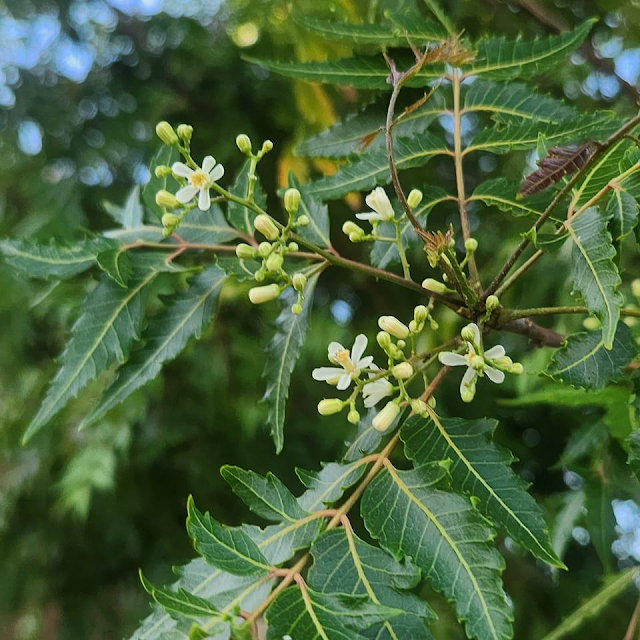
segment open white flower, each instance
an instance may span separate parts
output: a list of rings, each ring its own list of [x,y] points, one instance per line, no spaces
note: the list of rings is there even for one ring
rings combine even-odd
[[[373,356],[363,356],[365,350],[368,342],[366,336],[359,334],[355,340],[352,350],[347,349],[337,342],[330,342],[328,349],[328,357],[331,362],[340,365],[339,367],[322,367],[314,369],[311,376],[316,380],[323,381],[336,386],[338,390],[346,390],[350,385],[353,379],[357,377],[363,369],[369,368],[373,361]]]
[[[494,360],[505,356],[505,350],[503,346],[497,345],[484,352],[484,356],[478,353],[481,342],[481,333],[476,323],[471,323],[463,329],[462,335],[466,338],[470,336],[471,340],[465,340],[466,354],[451,352],[441,352],[438,357],[441,363],[448,366],[468,366],[467,370],[463,376],[460,388],[461,397],[465,402],[469,402],[473,399],[478,376],[486,375],[493,383],[500,384],[506,379],[504,372],[487,364],[485,359]]]
[[[382,399],[390,395],[393,390],[393,385],[385,378],[380,378],[371,382],[367,383],[363,386],[362,393],[365,408],[371,408],[378,404]],[[380,369],[374,364],[370,364],[370,369],[377,371]],[[369,378],[376,377],[376,373],[370,373]]]
[[[220,164],[216,164],[215,159],[209,155],[204,158],[201,168],[193,169],[181,162],[175,162],[171,168],[174,174],[181,177],[186,178],[189,184],[181,188],[176,194],[178,201],[184,204],[189,203],[198,193],[198,206],[200,210],[207,211],[210,207],[210,197],[209,190],[212,184],[224,176],[224,167]]]
[[[359,220],[377,221],[390,221],[395,217],[395,213],[388,197],[385,191],[382,187],[378,187],[365,197],[366,204],[374,211],[355,214]]]

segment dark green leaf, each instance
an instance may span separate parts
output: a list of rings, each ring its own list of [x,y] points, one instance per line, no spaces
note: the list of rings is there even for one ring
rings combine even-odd
[[[406,44],[408,40],[415,45],[437,42],[447,38],[447,29],[413,11],[395,12],[391,11],[386,14],[397,27],[395,31],[403,36],[404,41],[399,44]],[[438,10],[433,10],[437,18],[442,19],[445,15],[439,7]],[[432,2],[432,11],[436,4]],[[455,33],[453,30],[448,33]]]
[[[132,266],[130,258],[130,252],[122,248],[117,248],[101,252],[97,255],[96,260],[100,268],[120,286],[126,288],[132,273]]]
[[[343,41],[358,44],[371,44],[395,46],[402,43],[404,39],[395,32],[394,25],[387,23],[370,24],[370,23],[357,24],[323,20],[310,17],[297,12],[294,16],[295,21],[307,30],[327,39]]]
[[[301,469],[296,469],[296,474],[307,489],[298,499],[299,504],[309,513],[324,508],[340,499],[345,491],[359,480],[365,469],[365,464],[342,464],[334,462],[323,464],[321,471],[308,471]]]
[[[520,185],[510,182],[504,178],[496,178],[484,182],[478,185],[469,199],[471,201],[478,200],[489,206],[497,206],[500,210],[508,212],[517,217],[530,215],[539,217],[551,200],[548,194],[542,194],[520,199],[516,196]]]
[[[635,430],[627,437],[626,442],[628,450],[628,458],[627,463],[636,477],[640,480],[640,430]]]
[[[109,202],[104,202],[103,205],[108,214],[113,218],[115,222],[125,228],[130,228],[137,227],[143,224],[143,210],[141,200],[140,188],[137,184],[130,192],[123,206],[119,206]]]
[[[178,230],[179,235],[187,242],[191,243],[214,244],[224,243],[236,238],[239,236],[238,232],[227,223],[220,207],[216,204],[212,204],[209,210],[204,212],[197,208],[193,209],[181,223]]]

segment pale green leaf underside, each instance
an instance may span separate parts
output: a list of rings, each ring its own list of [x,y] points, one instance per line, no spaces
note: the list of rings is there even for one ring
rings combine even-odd
[[[619,242],[632,233],[634,229],[638,226],[639,216],[639,206],[637,200],[627,192],[620,189],[614,189],[609,199],[605,212],[605,216],[611,220],[610,225],[610,229],[613,240]]]
[[[617,328],[620,312],[624,300],[618,289],[621,279],[614,261],[615,253],[611,236],[607,228],[607,219],[595,206],[565,224],[573,244],[571,277],[575,290],[579,292],[589,311],[598,317],[601,322],[604,345],[606,349],[612,349],[614,336]]]
[[[364,473],[365,465],[356,463],[344,464],[332,462],[323,464],[321,471],[309,471],[301,469],[296,469],[296,474],[307,490],[297,499],[303,509],[310,512],[322,509],[340,499],[346,489],[355,484]]]
[[[164,364],[178,356],[192,337],[198,338],[209,323],[215,311],[218,298],[226,277],[225,272],[215,264],[197,275],[189,285],[187,290],[177,295],[169,302],[165,311],[152,318],[147,329],[142,336],[146,346],[134,352],[128,362],[119,370],[117,378],[105,392],[99,403],[83,423],[84,426],[93,423],[159,374]]]
[[[603,334],[601,330],[590,332],[582,332],[568,337],[565,345],[555,353],[546,373],[555,380],[578,387],[594,390],[602,389],[611,382],[619,380],[624,374],[626,368],[638,353],[638,348],[629,329],[623,322],[619,322],[615,333],[612,349],[605,349]]]
[[[410,557],[436,589],[442,592],[454,605],[459,619],[464,621],[468,637],[483,640],[498,640],[512,638],[511,614],[501,582],[500,575],[504,567],[504,561],[491,542],[495,534],[486,521],[472,506],[467,498],[432,488],[439,476],[434,474],[430,467],[423,467],[410,471],[399,471],[387,467],[379,473],[365,492],[361,505],[361,513],[368,531],[397,558]]]
[[[453,488],[476,497],[480,511],[498,525],[502,526],[512,538],[540,559],[553,566],[564,567],[551,548],[547,526],[533,497],[527,492],[525,483],[510,468],[513,457],[489,439],[498,423],[492,420],[465,420],[457,418],[441,419],[434,414],[431,418],[411,417],[403,427],[401,434],[407,454],[418,466],[429,462],[450,460],[449,473]]]
[[[470,197],[469,201],[480,201],[489,206],[494,206],[503,211],[508,212],[517,217],[524,216],[540,216],[552,199],[548,194],[544,193],[521,199],[516,198],[520,185],[510,182],[504,178],[495,178],[484,182],[478,185]]]
[[[121,287],[126,287],[129,279],[131,275],[132,267],[130,259],[130,252],[122,248],[116,248],[103,251],[97,255],[96,260],[99,267]]]

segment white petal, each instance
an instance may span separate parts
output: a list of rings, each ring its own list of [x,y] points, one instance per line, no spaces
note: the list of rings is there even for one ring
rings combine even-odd
[[[366,221],[377,220],[381,220],[381,218],[379,214],[374,212],[366,212],[362,213],[359,213],[355,214],[358,219]]]
[[[329,360],[333,361],[335,358],[336,354],[340,351],[344,350],[344,347],[339,343],[335,342],[331,342],[328,347],[328,354]]]
[[[376,187],[365,199],[367,205],[377,212],[383,220],[391,220],[395,215],[388,197],[385,191],[382,187]]]
[[[343,391],[341,390],[345,390],[350,386],[352,378],[350,374],[346,373],[345,373],[340,379],[337,384],[337,389]]]
[[[172,172],[178,176],[187,178],[193,174],[194,170],[189,167],[185,164],[181,162],[174,162],[171,168]]]
[[[359,334],[355,339],[351,354],[351,359],[353,363],[357,365],[367,346],[368,342],[367,337],[363,334]]]
[[[208,211],[211,205],[209,190],[207,189],[201,189],[199,194],[198,203],[199,209],[202,211]]]
[[[484,372],[491,381],[497,384],[501,384],[504,380],[505,376],[504,372],[489,366],[487,366]]]
[[[363,369],[370,368],[373,363],[373,356],[365,356],[365,357],[361,359],[356,363],[354,361],[354,364],[357,368],[361,370]]]
[[[312,372],[312,376],[314,380],[320,381],[324,381],[329,380],[337,376],[340,377],[344,374],[344,370],[340,368],[330,367],[321,367],[315,368]]]
[[[465,373],[462,379],[460,387],[460,391],[461,395],[462,395],[466,387],[475,385],[477,377],[477,373],[473,369],[469,367]]]
[[[491,359],[495,359],[500,358],[504,356],[506,352],[502,345],[497,345],[484,352],[485,357]]]
[[[466,365],[467,363],[466,359],[463,355],[452,352],[445,352],[438,353],[438,358],[441,363],[448,366],[457,366]]]
[[[199,188],[189,185],[184,187],[183,187],[176,193],[176,197],[178,201],[184,204],[190,202],[197,193]]]
[[[468,327],[469,327],[473,330],[474,334],[474,340],[477,345],[479,345],[481,340],[481,336],[480,331],[476,323],[469,323]]]
[[[216,163],[215,159],[211,155],[207,155],[204,159],[202,165],[202,170],[206,173],[208,174],[214,167]]]
[[[220,163],[213,168],[209,174],[209,179],[213,182],[215,182],[222,178],[224,174],[224,168]]]

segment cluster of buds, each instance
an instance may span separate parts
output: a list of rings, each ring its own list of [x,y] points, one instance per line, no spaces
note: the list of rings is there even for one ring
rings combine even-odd
[[[267,153],[273,149],[273,142],[269,140],[264,141],[258,152],[254,154],[252,148],[252,142],[247,134],[239,134],[236,138],[236,145],[240,151],[242,153],[249,158],[257,162]],[[253,176],[249,175],[250,179]]]

